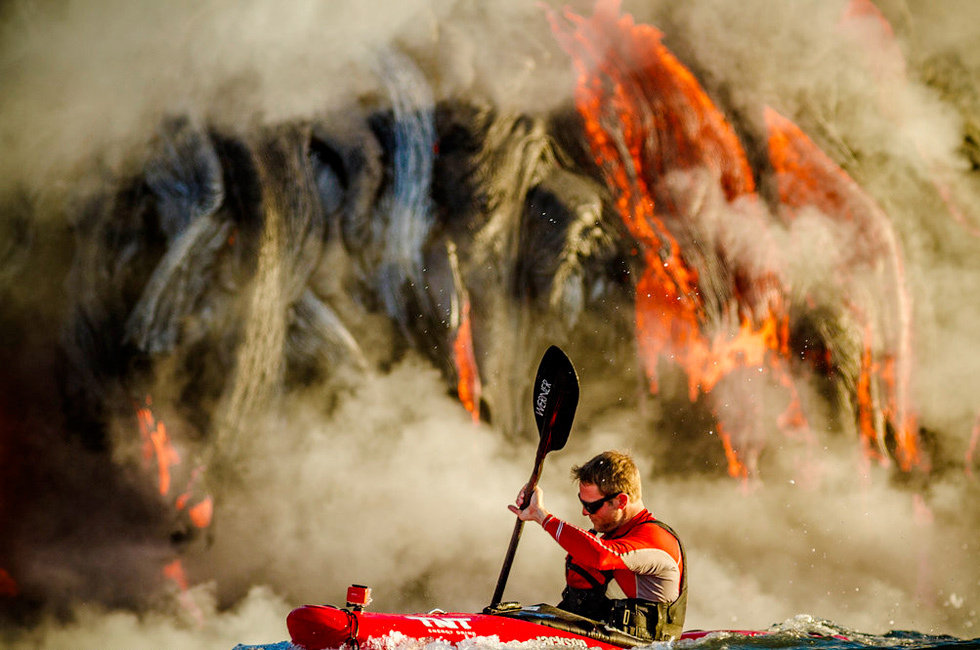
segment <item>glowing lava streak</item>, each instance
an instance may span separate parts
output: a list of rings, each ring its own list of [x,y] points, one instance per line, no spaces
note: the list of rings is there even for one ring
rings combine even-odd
[[[145,401],[145,405],[137,408],[136,414],[143,443],[143,458],[146,463],[156,458],[158,478],[158,492],[164,497],[169,493],[171,484],[171,467],[180,463],[180,456],[169,437],[165,423],[156,419],[151,409],[152,399],[148,396]],[[193,525],[199,528],[206,527],[210,524],[213,508],[211,496],[206,496],[187,511]],[[175,508],[179,511],[184,509],[191,499],[192,489],[199,478],[203,468],[198,467],[192,473],[184,492],[175,499]]]
[[[136,414],[143,443],[143,459],[147,462],[156,457],[158,472],[158,489],[161,496],[165,496],[169,493],[171,484],[171,467],[180,463],[180,457],[168,436],[165,424],[155,418],[151,409],[152,401],[148,395],[144,405],[137,408]],[[186,511],[191,524],[197,528],[202,529],[210,525],[213,514],[213,499],[207,494],[194,505],[188,508],[193,492],[193,488],[203,472],[203,467],[197,467],[191,474],[184,492],[177,496],[173,504],[177,511]],[[181,561],[179,557],[163,567],[162,574],[177,586],[180,595],[179,599],[186,610],[190,612],[199,623],[203,623],[203,616],[190,595],[188,581]]]
[[[677,242],[657,214],[645,174],[648,162],[644,156],[648,135],[662,129],[667,115],[636,104],[637,96],[641,96],[646,70],[631,67],[631,62],[657,61],[659,52],[649,46],[659,44],[659,32],[650,27],[634,25],[631,17],[618,18],[618,3],[599,3],[591,21],[567,12],[565,17],[578,27],[573,34],[563,34],[552,16],[553,29],[559,41],[573,58],[579,77],[575,103],[584,120],[586,133],[594,156],[614,193],[617,208],[631,234],[641,245],[644,269],[636,287],[636,323],[638,343],[652,391],[658,391],[657,361],[669,346],[676,351],[689,350],[700,344],[700,298],[697,291],[697,274],[682,261]],[[669,163],[664,156],[651,162],[662,171]]]
[[[474,423],[480,423],[480,405],[482,386],[474,349],[471,314],[471,303],[459,269],[457,250],[455,243],[450,240],[447,244],[447,255],[452,273],[454,288],[451,316],[451,325],[455,331],[453,339],[453,360],[457,373],[457,392],[459,399],[471,416]]]
[[[462,305],[459,324],[453,344],[454,359],[458,374],[457,390],[460,401],[471,415],[474,423],[478,423],[480,419],[480,404],[481,384],[473,348],[470,311],[470,304],[468,298],[464,298]]]
[[[889,291],[883,292],[888,311],[882,319],[890,331],[876,331],[869,316],[859,304],[851,304],[852,312],[864,326],[864,350],[858,382],[859,424],[868,452],[885,461],[885,422],[876,422],[873,413],[880,413],[893,428],[896,444],[895,455],[903,471],[925,464],[918,445],[917,419],[910,407],[911,327],[911,300],[906,289],[902,257],[894,232],[884,214],[850,177],[816,146],[795,124],[767,106],[765,111],[770,159],[775,172],[784,220],[792,220],[800,208],[814,207],[828,218],[849,222],[859,235],[852,252],[841,265],[839,281],[844,282],[883,267],[891,274]],[[886,350],[880,361],[873,358],[872,344],[880,338],[885,338]],[[875,388],[884,385],[885,397],[883,404],[876,404]]]
[[[158,470],[158,490],[161,495],[165,495],[169,492],[171,480],[170,467],[180,462],[179,455],[171,443],[164,423],[156,421],[150,409],[151,401],[148,397],[145,406],[137,409],[137,417],[143,442],[143,459],[148,462],[155,457]]]
[[[660,43],[661,33],[650,25],[636,25],[630,15],[620,16],[618,1],[599,2],[591,20],[566,12],[566,18],[577,27],[574,33],[564,34],[552,16],[553,29],[561,45],[572,55],[579,77],[575,100],[594,156],[616,198],[616,207],[633,237],[640,243],[645,267],[636,287],[636,323],[639,348],[653,392],[658,391],[657,362],[666,351],[688,358],[679,360],[692,374],[692,387],[701,384],[696,359],[711,356],[701,330],[703,307],[697,284],[697,272],[682,259],[678,243],[657,211],[649,181],[671,170],[707,166],[717,174],[728,197],[754,191],[752,176],[744,156],[730,155],[732,151],[741,152],[735,135],[700,90],[695,79]]]
[[[163,574],[175,584],[179,590],[179,601],[188,613],[192,615],[198,625],[203,625],[204,621],[204,616],[202,611],[194,601],[189,592],[189,583],[184,570],[183,565],[180,559],[175,559],[163,568]]]
[[[636,289],[636,337],[651,392],[658,392],[657,363],[666,355],[687,370],[689,399],[711,391],[721,379],[737,368],[768,365],[793,393],[790,416],[784,416],[780,422],[798,425],[804,421],[790,379],[777,357],[788,352],[786,318],[782,313],[782,300],[772,299],[760,309],[745,303],[737,287],[731,287],[730,308],[720,311],[739,315],[739,323],[720,323],[720,332],[710,336],[706,331],[708,318],[696,271],[685,259],[667,223],[680,216],[665,180],[672,171],[704,173],[721,188],[725,200],[755,200],[755,185],[750,166],[736,134],[691,73],[661,44],[662,33],[650,25],[636,24],[631,15],[620,15],[619,0],[598,0],[593,17],[587,19],[567,11],[563,14],[573,28],[565,32],[554,14],[549,14],[557,40],[572,58],[578,75],[576,102],[593,155],[615,199],[617,209],[636,242],[644,264]],[[719,426],[732,476],[744,477],[747,471],[737,456],[729,427]],[[771,274],[746,280],[760,294],[779,294],[770,290]],[[761,317],[756,325],[753,315]]]

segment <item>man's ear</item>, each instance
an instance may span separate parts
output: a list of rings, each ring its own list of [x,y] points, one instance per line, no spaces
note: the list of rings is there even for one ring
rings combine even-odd
[[[629,495],[624,492],[617,495],[616,501],[616,505],[617,509],[623,509],[630,503],[630,499]]]

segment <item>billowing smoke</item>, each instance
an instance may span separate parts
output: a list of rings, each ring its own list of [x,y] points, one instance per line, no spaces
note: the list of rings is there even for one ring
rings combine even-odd
[[[551,509],[577,522],[567,467],[606,447],[630,449],[642,465],[646,505],[683,534],[692,569],[688,627],[764,627],[803,612],[870,633],[898,628],[977,636],[978,471],[975,298],[979,289],[980,60],[969,32],[980,11],[969,2],[861,1],[624,3],[623,11],[663,32],[662,42],[718,108],[747,162],[738,189],[722,152],[685,168],[670,113],[647,136],[640,162],[679,152],[675,165],[614,185],[628,147],[603,149],[584,109],[588,78],[640,80],[635,69],[581,63],[603,39],[584,40],[572,15],[521,2],[271,3],[130,3],[7,3],[2,10],[0,128],[5,154],[0,165],[0,368],[0,614],[23,647],[127,647],[147,636],[177,647],[285,640],[284,613],[303,602],[340,602],[349,582],[372,584],[378,609],[479,609],[489,600],[513,521],[506,508],[530,470],[535,441],[527,389],[540,353],[552,342],[563,346],[579,370],[583,395],[567,450],[548,458],[542,483]],[[558,599],[562,553],[539,530],[527,529],[505,595],[528,603]],[[638,286],[683,280],[674,261],[696,272],[692,291],[655,307],[692,320],[667,331],[651,363]],[[771,143],[778,131],[824,181],[805,201]],[[621,214],[622,205],[643,206],[636,189],[648,188],[665,223],[660,240],[642,233]],[[632,135],[606,111],[597,123],[621,145]],[[729,343],[738,332],[773,345],[761,351]],[[580,2],[569,12],[592,17],[593,2]],[[664,231],[674,236],[681,254],[670,258]]]

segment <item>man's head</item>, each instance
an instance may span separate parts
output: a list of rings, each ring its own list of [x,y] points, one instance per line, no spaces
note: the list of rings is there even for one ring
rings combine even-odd
[[[574,466],[571,471],[573,478],[582,483],[591,483],[597,486],[604,495],[611,495],[623,493],[629,496],[631,500],[638,501],[642,499],[641,481],[639,472],[631,456],[625,453],[617,451],[606,451],[597,455],[581,466]]]
[[[596,456],[581,466],[572,467],[572,475],[579,483],[579,498],[583,505],[583,514],[588,516],[594,528],[600,532],[611,532],[634,516],[643,509],[640,476],[638,470],[630,455],[617,451],[606,451]]]

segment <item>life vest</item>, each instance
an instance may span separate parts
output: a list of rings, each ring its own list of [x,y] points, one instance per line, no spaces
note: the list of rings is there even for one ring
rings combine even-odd
[[[651,520],[640,524],[656,524],[677,539],[680,550],[682,567],[678,597],[670,603],[657,603],[637,598],[609,599],[606,594],[609,583],[613,578],[613,570],[601,571],[580,566],[574,563],[570,556],[566,557],[566,574],[577,574],[589,584],[589,588],[566,587],[562,594],[563,598],[557,607],[597,621],[602,621],[633,636],[656,641],[670,640],[679,638],[683,630],[687,601],[687,562],[683,545],[675,531],[659,520]]]

